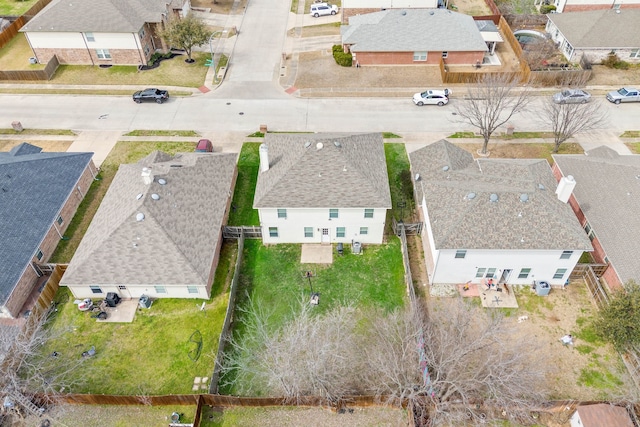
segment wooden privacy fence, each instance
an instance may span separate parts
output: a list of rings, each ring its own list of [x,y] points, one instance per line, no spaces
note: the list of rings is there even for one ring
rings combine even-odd
[[[7,80],[30,81],[50,80],[59,66],[59,62],[56,55],[54,55],[47,64],[44,69],[34,70],[12,70],[4,71],[0,70],[0,80]]]
[[[223,226],[223,238],[232,239],[238,239],[242,236],[244,237],[242,238],[260,239],[262,238],[261,227],[255,226]]]
[[[21,16],[13,22],[3,30],[0,34],[0,48],[4,47],[8,43],[17,35],[19,31],[26,22],[25,16]]]
[[[241,231],[238,241],[238,245],[237,256],[233,275],[231,283],[228,304],[225,318],[219,340],[218,349],[214,365],[214,370],[211,378],[209,392],[213,394],[218,393],[220,373],[223,366],[224,348],[230,334],[230,329],[235,308],[235,296],[236,296],[243,256],[244,240],[245,240],[244,233]]]

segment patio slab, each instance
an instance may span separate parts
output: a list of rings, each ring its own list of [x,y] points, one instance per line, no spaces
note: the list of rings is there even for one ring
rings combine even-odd
[[[486,308],[519,308],[514,292],[513,291],[509,292],[504,291],[500,292],[495,290],[485,290],[480,291],[480,295],[482,306]]]
[[[301,264],[332,264],[333,260],[333,245],[309,244],[303,244],[301,252]]]
[[[123,300],[115,307],[106,307],[105,310],[108,314],[107,319],[103,320],[97,319],[98,322],[113,323],[129,323],[133,322],[138,305],[138,299],[130,299],[128,300]]]

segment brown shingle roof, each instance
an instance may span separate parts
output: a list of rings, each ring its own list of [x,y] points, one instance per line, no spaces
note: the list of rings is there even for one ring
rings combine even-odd
[[[223,223],[227,201],[231,194],[236,170],[236,154],[185,153],[170,157],[156,151],[136,164],[122,164],[73,258],[62,280],[63,285],[84,284],[191,284],[206,285]],[[144,184],[141,174],[143,167],[150,167],[155,180],[150,185]],[[141,214],[145,216],[141,222],[136,219]],[[165,179],[166,185],[160,185],[160,179]]]
[[[569,205],[558,200],[555,193],[556,181],[546,160],[540,159],[474,159],[469,153],[443,139],[410,154],[412,173],[420,175],[420,180],[414,184],[420,201],[425,196],[436,249],[526,249],[591,250],[590,242]],[[494,202],[490,201],[493,194],[498,199]]]
[[[266,172],[259,172],[254,201],[254,208],[344,208],[348,207],[391,208],[391,200],[382,135],[378,133],[367,134],[267,134],[264,141],[268,148],[270,167]],[[322,144],[322,148],[318,149],[318,144]]]
[[[621,407],[608,404],[595,404],[593,405],[580,406],[576,409],[582,422],[582,427],[635,427],[626,409]]]

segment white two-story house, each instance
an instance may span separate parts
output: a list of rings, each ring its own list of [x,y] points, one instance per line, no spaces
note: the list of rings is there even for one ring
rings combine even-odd
[[[266,134],[264,143],[260,147],[260,167],[253,207],[258,210],[264,243],[349,243],[356,242],[374,244],[382,244],[387,210],[392,208],[382,134]]]
[[[456,284],[469,282],[479,283],[488,279],[512,285],[530,285],[535,281],[545,281],[556,287],[564,284],[584,251],[593,251],[589,240],[568,203],[575,181],[558,184],[547,161],[543,159],[474,159],[470,153],[446,141],[442,140],[411,153],[410,159],[417,202],[424,222],[423,243],[430,284]]]

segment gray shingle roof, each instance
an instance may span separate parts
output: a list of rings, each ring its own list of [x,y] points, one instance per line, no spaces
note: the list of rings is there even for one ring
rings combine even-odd
[[[554,155],[553,158],[564,175],[573,175],[576,181],[576,186],[573,193],[582,210],[599,240],[613,266],[623,282],[633,279],[640,282],[640,264],[637,257],[640,252],[640,172],[640,155],[620,155],[608,147],[600,147],[580,155]]]
[[[639,48],[640,28],[637,23],[640,19],[640,9],[623,9],[618,13],[612,9],[554,14],[548,14],[548,19],[553,22],[573,47],[578,49],[597,48]]]
[[[54,0],[21,28],[21,32],[88,32],[125,33],[138,32],[145,23],[161,22],[162,14],[167,12],[168,0]]]
[[[172,157],[164,153],[154,152],[137,163],[121,165],[112,183],[61,281],[65,285],[83,284],[178,285],[206,285],[221,232],[227,203],[234,182],[237,154],[183,153]],[[143,167],[150,167],[155,180],[149,185],[144,183],[141,175]],[[139,214],[145,215],[142,221],[136,220]],[[159,183],[160,178],[166,180],[165,186]],[[155,201],[154,194],[160,197]]]
[[[476,24],[471,16],[442,9],[390,9],[388,10],[349,17],[349,25],[341,28],[342,40],[343,44],[353,44],[351,50],[355,52],[401,52],[424,51],[487,51],[488,49]]]
[[[412,173],[421,175],[415,186],[420,201],[424,191],[436,249],[488,249],[511,250],[523,249],[576,250],[591,250],[591,244],[569,205],[558,200],[555,194],[556,181],[546,160],[540,159],[482,159],[474,160],[471,154],[442,139],[410,154]],[[497,203],[489,201],[492,194],[498,195]],[[520,201],[524,194],[527,202]]]
[[[377,133],[369,134],[323,134],[266,134],[265,141],[269,151],[270,169],[265,172],[259,172],[254,201],[254,208],[345,208],[349,207],[392,208],[382,134]],[[318,149],[316,144],[322,144],[322,148]]]
[[[41,242],[54,222],[69,196],[74,190],[85,169],[91,161],[92,153],[76,153],[42,152],[40,148],[24,142],[9,152],[0,153],[0,243],[0,303],[5,303],[12,290],[37,251]],[[70,221],[71,217],[64,220]]]

